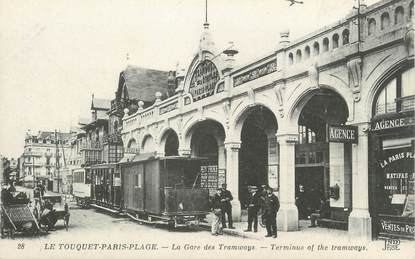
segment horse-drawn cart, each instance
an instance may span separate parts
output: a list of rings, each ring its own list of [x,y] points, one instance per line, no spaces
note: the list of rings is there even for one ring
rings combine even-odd
[[[58,220],[63,220],[64,225],[66,230],[68,231],[69,221],[70,216],[68,204],[66,202],[63,207],[61,206],[62,202],[62,197],[59,195],[44,195],[43,200],[42,213],[39,221],[39,225],[47,227],[46,230],[49,230],[54,227]],[[53,206],[57,204],[59,205],[54,208]]]
[[[26,232],[37,233],[39,230],[39,226],[37,220],[29,206],[29,200],[26,194],[22,192],[10,192],[6,190],[2,190],[2,200],[3,204],[1,207],[1,215],[2,219],[1,232],[1,236],[7,235],[12,238],[16,232]]]

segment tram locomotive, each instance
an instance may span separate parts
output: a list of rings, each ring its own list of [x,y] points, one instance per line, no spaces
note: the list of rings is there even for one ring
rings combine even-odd
[[[209,212],[209,194],[208,189],[200,188],[200,173],[201,158],[192,158],[176,156],[161,157],[157,158],[152,153],[137,155],[129,162],[120,164],[121,172],[123,178],[124,202],[124,211],[132,218],[139,221],[155,222],[165,224],[176,227],[192,224],[198,224]]]
[[[200,188],[200,165],[206,159],[176,156],[158,157],[153,153],[144,153],[135,155],[129,159],[124,159],[117,163],[93,165],[82,170],[73,170],[74,181],[73,194],[81,206],[87,205],[117,213],[124,214],[136,221],[155,224],[166,224],[173,227],[185,226],[199,223],[210,212],[209,199],[209,190],[205,188]]]

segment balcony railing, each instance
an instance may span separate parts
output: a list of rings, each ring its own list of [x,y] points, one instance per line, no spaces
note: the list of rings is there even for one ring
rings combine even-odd
[[[83,150],[101,150],[103,146],[100,142],[91,142],[93,143],[88,143],[81,145],[80,149]]]
[[[140,151],[140,149],[138,148],[125,148],[124,150],[124,154],[138,154]]]
[[[39,156],[39,157],[43,156],[43,153],[41,152],[28,151],[24,151],[23,155],[26,156]]]

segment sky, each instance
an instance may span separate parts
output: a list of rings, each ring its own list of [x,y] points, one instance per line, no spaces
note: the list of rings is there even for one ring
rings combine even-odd
[[[0,154],[9,158],[21,156],[23,150],[25,134],[29,128],[33,134],[41,130],[54,130],[69,131],[70,127],[76,125],[80,117],[88,119],[92,93],[97,98],[113,99],[118,83],[119,74],[128,64],[162,70],[174,70],[178,63],[180,68],[187,68],[197,49],[205,17],[205,0],[15,0],[11,1],[0,0]],[[230,41],[234,41],[239,52],[236,58],[236,64],[244,64],[276,49],[279,39],[279,32],[289,29],[291,41],[337,21],[352,11],[356,0],[302,0],[305,4],[296,4],[290,7],[287,0],[208,0],[208,18],[211,30],[217,49],[225,49]],[[367,4],[378,2],[367,0]]]

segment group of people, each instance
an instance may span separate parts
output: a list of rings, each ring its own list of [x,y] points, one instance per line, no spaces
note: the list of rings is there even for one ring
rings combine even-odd
[[[250,192],[247,205],[248,215],[248,226],[245,231],[251,231],[258,232],[258,214],[261,208],[262,210],[262,220],[266,227],[267,233],[266,237],[277,237],[277,233],[276,216],[280,206],[278,198],[274,193],[271,187],[263,185],[260,193],[257,186],[251,186],[247,189]],[[231,192],[226,189],[226,184],[222,184],[221,188],[218,188],[215,194],[211,199],[211,205],[213,217],[211,231],[212,235],[221,235],[223,228],[226,228],[226,215],[229,223],[229,228],[233,229],[232,214],[232,209],[231,202],[233,198]]]

